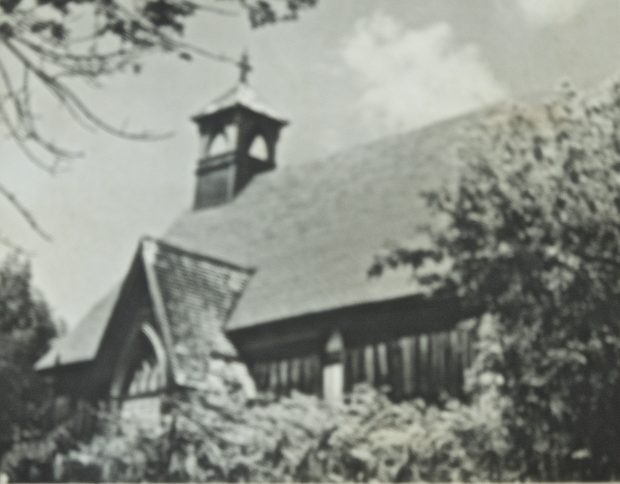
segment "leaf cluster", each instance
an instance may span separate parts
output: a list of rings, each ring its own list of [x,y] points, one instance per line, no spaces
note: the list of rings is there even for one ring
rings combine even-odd
[[[14,435],[17,430],[26,431],[40,424],[41,410],[46,404],[48,397],[47,387],[35,373],[33,369],[34,362],[48,349],[49,341],[56,335],[57,327],[46,303],[32,285],[32,277],[29,262],[18,255],[13,255],[8,257],[0,267],[0,455],[12,441]]]
[[[553,99],[542,105],[519,105],[489,114],[465,135],[458,153],[463,169],[455,186],[447,186],[426,194],[427,203],[435,215],[446,223],[430,228],[432,247],[410,248],[390,254],[387,264],[407,264],[416,272],[425,264],[441,262],[443,271],[436,271],[433,283],[458,295],[464,304],[483,312],[495,322],[500,352],[491,365],[503,375],[502,393],[511,399],[508,422],[529,479],[609,478],[620,474],[620,420],[614,408],[619,404],[620,375],[614,362],[620,357],[619,295],[620,241],[620,82],[609,82],[595,92],[580,95],[567,84]]]
[[[296,393],[278,400],[265,395],[251,401],[230,401],[225,405],[214,405],[205,394],[199,393],[176,397],[167,419],[158,426],[144,425],[134,421],[121,421],[109,415],[100,421],[107,422],[93,439],[61,448],[57,435],[42,448],[52,448],[36,462],[23,449],[5,460],[5,470],[16,479],[26,468],[48,469],[52,473],[42,477],[49,480],[114,481],[132,481],[305,482],[365,482],[371,480],[402,482],[414,480],[496,480],[513,478],[516,474],[510,471],[509,445],[506,430],[502,423],[502,401],[492,392],[470,404],[451,401],[441,407],[428,406],[421,401],[396,404],[371,387],[357,387],[346,403],[332,408],[317,398]]]

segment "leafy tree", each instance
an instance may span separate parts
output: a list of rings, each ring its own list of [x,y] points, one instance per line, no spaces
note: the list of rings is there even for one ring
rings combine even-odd
[[[59,101],[75,122],[88,128],[97,128],[109,133],[135,139],[151,138],[153,134],[128,132],[111,124],[92,111],[74,89],[76,79],[96,83],[105,77],[128,68],[138,73],[144,53],[155,52],[173,53],[186,61],[198,56],[235,65],[241,62],[225,54],[214,53],[204,46],[193,45],[182,38],[188,20],[199,15],[247,15],[252,26],[257,27],[280,21],[296,19],[300,10],[315,5],[318,0],[139,0],[131,3],[121,0],[0,0],[0,123],[29,159],[41,168],[51,173],[57,173],[68,160],[79,156],[79,152],[53,142],[39,123],[35,103],[38,93],[44,93]],[[0,194],[14,205],[36,231],[47,237],[34,218],[7,187],[0,183]]]
[[[485,363],[489,370],[502,372],[501,392],[513,403],[505,408],[505,420],[515,443],[514,451],[523,463],[523,477],[538,479],[603,479],[620,477],[620,374],[617,363],[620,357],[620,149],[620,82],[613,82],[588,95],[579,95],[567,85],[551,101],[539,106],[517,106],[488,115],[471,129],[459,152],[463,167],[457,182],[425,195],[429,205],[442,223],[428,229],[432,243],[425,247],[402,247],[377,263],[375,270],[398,264],[408,264],[424,283],[456,293],[467,304],[480,309],[495,325],[497,353]]]
[[[48,307],[38,292],[33,288],[30,266],[28,262],[17,256],[9,256],[0,267],[0,454],[11,444],[14,433],[19,430],[24,431],[37,424],[37,416],[40,409],[46,402],[46,388],[34,373],[33,364],[47,349],[50,341],[56,334],[56,327]]]

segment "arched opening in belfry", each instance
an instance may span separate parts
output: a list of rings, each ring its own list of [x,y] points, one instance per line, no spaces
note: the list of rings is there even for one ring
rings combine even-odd
[[[231,149],[230,143],[226,135],[222,132],[217,134],[216,134],[209,144],[208,156],[216,156],[220,155],[224,153],[228,153]]]
[[[210,157],[214,157],[234,151],[237,140],[237,135],[238,133],[237,126],[233,124],[230,124],[210,136],[207,143],[206,156]]]
[[[220,155],[231,151],[232,147],[230,142],[228,138],[224,132],[220,132],[213,137],[210,141],[208,149],[208,156],[212,157]]]
[[[269,151],[267,143],[264,137],[260,134],[255,136],[249,148],[248,153],[251,158],[261,161],[265,162],[269,160]]]

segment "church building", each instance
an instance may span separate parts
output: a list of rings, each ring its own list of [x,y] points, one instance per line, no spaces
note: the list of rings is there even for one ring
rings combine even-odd
[[[125,276],[67,335],[57,340],[36,366],[38,371],[53,378],[55,391],[79,400],[115,402],[133,410],[157,409],[162,394],[181,388],[207,389],[219,383],[212,378],[213,368],[224,367],[233,371],[249,394],[259,390],[283,395],[294,390],[320,395],[331,401],[339,401],[359,382],[385,388],[394,399],[421,397],[432,399],[443,393],[461,395],[464,371],[472,359],[472,336],[460,322],[466,318],[455,299],[431,297],[412,281],[410,271],[394,270],[377,277],[368,276],[375,257],[389,243],[422,240],[419,224],[432,222],[421,193],[453,178],[459,167],[451,150],[465,119],[457,119],[361,145],[318,160],[278,159],[278,144],[285,141],[287,120],[258,101],[243,73],[240,83],[193,118],[202,148],[196,167],[193,206],[179,217],[162,236],[140,239]]]

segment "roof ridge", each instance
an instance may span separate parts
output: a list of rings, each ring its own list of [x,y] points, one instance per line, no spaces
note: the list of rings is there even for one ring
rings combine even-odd
[[[161,239],[150,236],[143,236],[139,242],[152,242],[156,244],[161,248],[165,250],[196,259],[220,265],[236,270],[245,272],[252,275],[257,269],[254,267],[245,267],[239,264],[211,256],[184,248],[170,243]]]
[[[360,150],[366,150],[374,146],[395,141],[402,138],[410,137],[413,135],[420,135],[428,131],[434,130],[443,126],[458,122],[464,119],[471,118],[475,119],[475,115],[483,115],[497,108],[505,105],[505,101],[481,108],[469,110],[463,113],[453,115],[425,125],[413,128],[409,128],[399,131],[379,136],[367,141],[361,141],[345,147],[338,148],[324,155],[318,155],[311,158],[307,159],[301,163],[287,164],[283,168],[288,169],[306,164],[323,163],[327,160],[340,157],[343,155]]]

